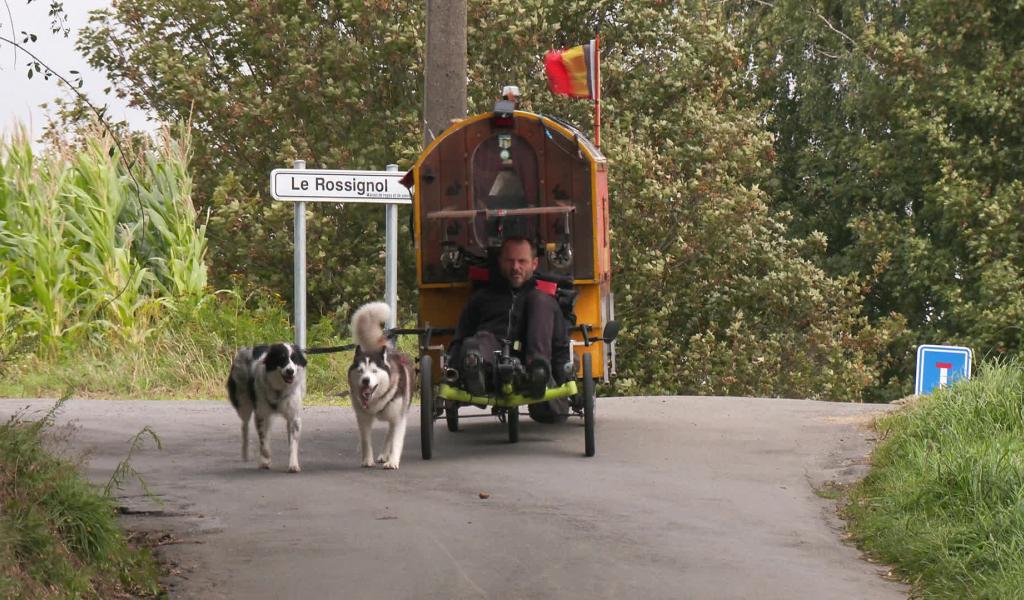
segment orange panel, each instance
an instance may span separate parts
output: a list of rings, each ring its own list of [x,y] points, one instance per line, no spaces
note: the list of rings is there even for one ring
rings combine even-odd
[[[575,308],[575,313],[577,317],[577,324],[587,324],[593,326],[591,337],[602,334],[604,324],[601,315],[601,298],[602,292],[598,284],[577,284],[576,287],[579,292]],[[573,349],[578,355],[587,352],[592,353],[592,369],[595,379],[603,377],[605,370],[603,357],[604,353],[603,342],[597,342],[589,347],[577,346]],[[574,332],[572,338],[578,341],[583,341],[581,332]],[[582,376],[582,370],[578,373]]]
[[[607,171],[598,169],[595,173],[595,200],[594,204],[596,212],[597,232],[595,243],[598,260],[598,265],[595,279],[609,279],[611,272],[611,257],[609,237],[609,221],[610,215],[608,203],[607,180]]]
[[[471,290],[467,284],[457,284],[452,286],[421,288],[419,295],[420,308],[418,325],[423,328],[428,324],[434,328],[455,328],[462,309],[468,301]],[[440,381],[440,353],[436,351],[429,352],[433,358],[434,382]],[[431,345],[443,344],[447,348],[452,336],[431,336]]]
[[[421,327],[429,323],[434,328],[455,328],[462,309],[466,304],[470,295],[470,287],[464,284],[450,287],[437,287],[421,288],[419,296],[420,302],[419,323]]]

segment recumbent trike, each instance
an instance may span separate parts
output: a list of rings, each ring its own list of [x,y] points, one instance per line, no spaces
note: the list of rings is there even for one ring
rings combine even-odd
[[[509,441],[518,442],[520,406],[567,397],[568,415],[584,418],[585,456],[595,455],[595,383],[614,377],[616,324],[611,286],[611,257],[608,236],[607,161],[600,151],[575,128],[557,118],[516,110],[512,100],[499,100],[493,111],[457,121],[428,145],[404,180],[413,190],[413,227],[419,295],[419,321],[417,329],[394,331],[420,335],[421,443],[423,459],[432,458],[435,420],[445,418],[449,431],[458,431],[463,417],[495,415],[507,424]],[[460,314],[473,290],[492,269],[502,239],[512,236],[528,237],[539,244],[538,280],[551,288],[571,329],[571,341],[562,365],[552,359],[552,370],[566,369],[540,397],[524,394],[518,384],[523,366],[510,339],[491,363],[493,388],[478,396],[467,391],[456,365],[448,364],[446,352]],[[466,407],[483,407],[484,414],[459,414]]]

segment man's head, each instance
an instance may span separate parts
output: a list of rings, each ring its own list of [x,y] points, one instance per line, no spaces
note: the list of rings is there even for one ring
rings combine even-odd
[[[532,242],[525,238],[510,238],[505,240],[502,246],[499,261],[500,272],[513,289],[518,289],[532,277],[538,265],[538,260]]]

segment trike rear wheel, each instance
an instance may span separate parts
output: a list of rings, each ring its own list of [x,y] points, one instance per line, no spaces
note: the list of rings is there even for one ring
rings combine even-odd
[[[509,439],[510,443],[516,443],[519,439],[519,411],[518,406],[512,406],[507,409],[507,422]]]
[[[430,460],[432,456],[433,426],[434,415],[432,377],[432,359],[428,354],[420,358],[420,388],[421,406],[420,410],[421,432],[421,447],[423,460]]]
[[[590,457],[594,456],[596,451],[595,438],[595,386],[592,374],[592,356],[588,353],[583,355],[582,359],[583,369],[583,413],[585,433],[585,456]]]
[[[459,407],[456,402],[448,400],[445,404],[445,416],[448,430],[451,432],[457,432],[459,429],[459,417],[458,413]]]

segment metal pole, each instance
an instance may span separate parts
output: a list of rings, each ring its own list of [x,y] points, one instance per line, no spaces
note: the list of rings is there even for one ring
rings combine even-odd
[[[389,202],[386,206],[386,265],[385,302],[391,307],[391,316],[386,325],[390,328],[395,328],[397,320],[397,254],[398,250],[397,233],[398,228],[397,211],[397,205]],[[385,167],[387,172],[398,172],[398,164],[390,164]]]
[[[305,217],[305,202],[295,202],[294,213],[294,314],[295,344],[301,348],[306,348],[306,240]],[[294,160],[293,169],[306,169],[305,160]]]

